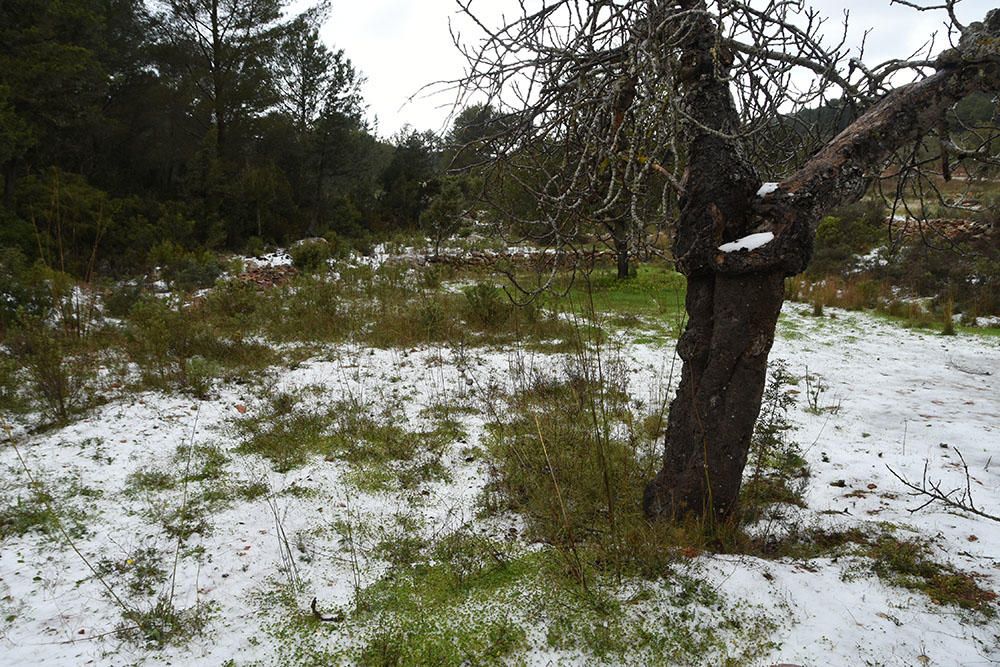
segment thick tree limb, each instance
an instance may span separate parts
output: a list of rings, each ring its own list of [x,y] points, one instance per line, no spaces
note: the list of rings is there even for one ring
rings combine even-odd
[[[775,191],[759,199],[755,206],[759,222],[758,231],[772,231],[777,238],[755,253],[731,253],[716,255],[716,270],[725,273],[743,273],[776,268],[792,275],[804,269],[811,253],[811,228],[828,210],[859,200],[892,154],[938,127],[942,113],[966,96],[978,91],[1000,91],[1000,10],[991,10],[983,23],[974,23],[967,28],[959,46],[942,54],[937,61],[938,71],[925,79],[896,89],[850,125],[795,173],[781,182]]]

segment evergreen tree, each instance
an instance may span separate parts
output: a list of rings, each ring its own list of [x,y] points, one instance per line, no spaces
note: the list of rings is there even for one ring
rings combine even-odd
[[[421,132],[405,127],[395,136],[393,142],[395,146],[391,160],[380,176],[382,191],[380,202],[384,221],[392,227],[413,227],[417,225],[421,214],[437,191],[439,186],[440,141],[432,131]]]
[[[268,65],[287,26],[282,17],[284,0],[169,0],[156,15],[164,40],[175,49],[186,71],[186,78],[193,83],[197,91],[197,102],[210,110],[216,150],[220,158],[229,156],[230,135],[247,124],[251,118],[274,103],[272,73]]]

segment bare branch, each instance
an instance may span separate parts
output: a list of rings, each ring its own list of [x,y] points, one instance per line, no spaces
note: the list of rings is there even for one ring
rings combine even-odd
[[[936,502],[940,502],[947,507],[965,512],[994,521],[1000,522],[1000,516],[989,513],[976,506],[972,496],[971,476],[966,461],[960,451],[956,449],[956,452],[961,460],[965,477],[965,487],[957,487],[946,492],[942,487],[942,482],[930,479],[928,473],[928,462],[925,461],[921,482],[917,484],[906,479],[891,468],[886,466],[890,473],[905,486],[911,490],[910,496],[927,498],[926,502],[913,509],[909,509],[910,513],[918,512]]]

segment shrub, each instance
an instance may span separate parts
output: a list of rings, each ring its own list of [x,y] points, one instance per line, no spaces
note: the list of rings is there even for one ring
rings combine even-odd
[[[266,252],[266,246],[262,238],[258,236],[251,236],[244,246],[243,253],[249,257],[254,257],[262,255]]]
[[[32,389],[50,416],[61,422],[67,421],[71,413],[83,407],[86,402],[86,389],[94,374],[93,353],[84,340],[60,330],[50,328],[37,318],[23,318],[19,327],[9,338],[11,346],[20,362],[26,370]]]
[[[673,528],[649,523],[642,513],[642,490],[655,473],[659,463],[657,435],[650,437],[627,392],[627,372],[618,359],[601,359],[601,374],[596,373],[596,359],[582,352],[564,374],[555,377],[527,370],[519,390],[498,402],[493,390],[485,400],[494,414],[487,443],[490,464],[495,475],[484,491],[481,503],[486,511],[513,510],[521,514],[527,525],[527,538],[553,545],[561,553],[572,576],[583,582],[589,569],[658,577],[675,555],[664,539]]]
[[[433,299],[428,299],[418,307],[417,314],[418,325],[421,332],[426,332],[427,340],[434,340],[440,337],[450,319],[448,316],[446,307],[441,301]]]
[[[820,276],[840,273],[852,267],[852,257],[868,251],[878,242],[886,227],[885,213],[882,203],[873,198],[847,207],[843,207],[822,219],[817,227],[814,253],[808,270],[811,275]]]
[[[269,460],[277,471],[285,472],[304,465],[312,455],[328,453],[332,446],[328,430],[333,421],[333,416],[329,411],[315,409],[310,401],[304,400],[305,394],[276,393],[257,415],[236,419],[233,423],[235,433],[240,440],[239,452],[257,454]]]
[[[463,316],[472,324],[488,329],[498,328],[506,322],[511,314],[512,305],[502,290],[490,284],[484,283],[480,283],[463,289],[465,297]]]
[[[889,583],[900,587],[925,593],[935,604],[952,605],[978,612],[989,618],[996,615],[995,602],[998,596],[993,592],[980,586],[976,576],[962,572],[949,565],[938,563],[930,559],[930,550],[927,544],[916,540],[901,540],[886,532],[870,544],[867,555],[873,559],[872,568],[878,576]]]
[[[332,256],[330,245],[325,239],[305,239],[292,246],[290,253],[294,267],[304,273],[314,273],[326,268],[326,262]]]
[[[222,375],[222,368],[220,364],[196,355],[185,360],[183,376],[187,387],[194,396],[203,399],[208,397],[214,379]]]
[[[117,631],[118,636],[135,644],[160,648],[172,644],[184,644],[192,637],[201,634],[216,609],[209,603],[198,602],[192,607],[184,609],[177,608],[169,598],[161,596],[149,609],[123,609],[123,621]]]
[[[129,313],[127,332],[131,357],[140,367],[146,380],[166,381],[178,375],[178,357],[183,356],[184,340],[188,331],[190,320],[183,318],[164,301],[148,296],[134,304]]]
[[[126,317],[131,309],[142,297],[145,291],[141,283],[125,281],[116,284],[104,290],[103,301],[105,313],[113,317],[120,318]]]
[[[175,289],[187,292],[203,288],[211,287],[223,272],[223,267],[217,255],[207,250],[187,250],[170,241],[164,241],[150,250],[149,261],[153,264],[159,266],[161,275]]]
[[[144,381],[159,387],[174,385],[189,389],[201,397],[209,390],[213,378],[222,376],[228,372],[239,373],[261,369],[274,362],[278,356],[268,345],[243,339],[240,332],[235,332],[232,338],[221,336],[212,326],[211,313],[203,307],[174,305],[165,300],[149,297],[137,301],[130,312],[126,327],[127,346],[132,360],[140,366]]]
[[[0,412],[5,411],[19,412],[27,407],[25,398],[21,389],[20,366],[14,359],[0,350],[0,407]]]
[[[5,502],[0,508],[0,540],[13,535],[22,535],[30,532],[51,533],[57,530],[59,523],[59,518],[52,508],[53,498],[42,488],[36,487],[25,497],[18,496],[12,503]]]
[[[337,234],[335,231],[329,231],[322,236],[329,245],[329,256],[332,258],[345,258],[350,255],[352,248],[352,244],[351,239]]]
[[[952,299],[949,298],[945,304],[942,315],[943,320],[942,333],[944,335],[954,336],[956,332],[954,325],[954,305]]]
[[[771,366],[769,379],[765,387],[761,410],[751,439],[747,469],[749,476],[741,491],[741,505],[745,518],[752,520],[758,518],[766,505],[773,503],[803,505],[804,484],[809,472],[799,446],[790,436],[795,427],[788,418],[788,409],[795,404],[795,398],[791,391],[793,380],[783,360],[775,360]]]
[[[42,316],[52,305],[51,294],[47,288],[38,268],[29,267],[27,260],[22,252],[15,248],[0,248],[0,334],[15,323],[21,313],[33,316]]]

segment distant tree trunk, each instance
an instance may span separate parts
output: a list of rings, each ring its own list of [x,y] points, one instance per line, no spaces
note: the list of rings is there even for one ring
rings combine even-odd
[[[628,279],[630,258],[629,253],[629,238],[627,221],[618,221],[613,224],[613,239],[616,256],[617,268],[617,279]]]
[[[736,509],[752,431],[760,410],[768,359],[782,302],[784,277],[803,271],[810,258],[814,225],[829,208],[859,200],[889,154],[915,141],[939,122],[940,112],[975,90],[1000,90],[1000,60],[996,54],[972,60],[966,54],[944,53],[937,74],[892,92],[853,123],[770,194],[757,196],[760,181],[737,139],[739,120],[726,77],[732,55],[716,48],[716,31],[702,0],[682,0],[683,8],[694,11],[681,60],[687,65],[680,89],[691,121],[688,126],[689,160],[674,247],[678,269],[687,276],[687,324],[676,348],[683,361],[682,376],[668,416],[663,467],[645,491],[644,508],[651,517],[674,519],[695,515],[711,521],[728,519]],[[723,253],[719,245],[755,233],[772,233],[773,239],[756,249]],[[995,42],[1000,33],[1000,9],[987,15],[987,29]]]
[[[225,117],[225,112],[221,102],[218,97],[215,105],[216,127],[216,148],[217,156],[222,159],[225,153],[225,145],[228,135],[227,123]]]
[[[325,133],[322,133],[319,138],[320,143],[319,158],[316,171],[315,203],[313,209],[313,213],[310,224],[310,235],[316,235],[321,221],[325,221],[324,202],[324,186],[327,158],[327,137]]]
[[[210,13],[212,48],[210,61],[212,73],[213,104],[216,126],[216,144],[217,154],[220,159],[224,156],[224,149],[227,138],[227,122],[224,96],[223,67],[223,47],[218,0],[211,0]]]
[[[16,173],[16,160],[10,160],[3,165],[3,173],[4,183],[2,197],[2,202],[5,207],[10,208],[13,206],[13,198]]]

